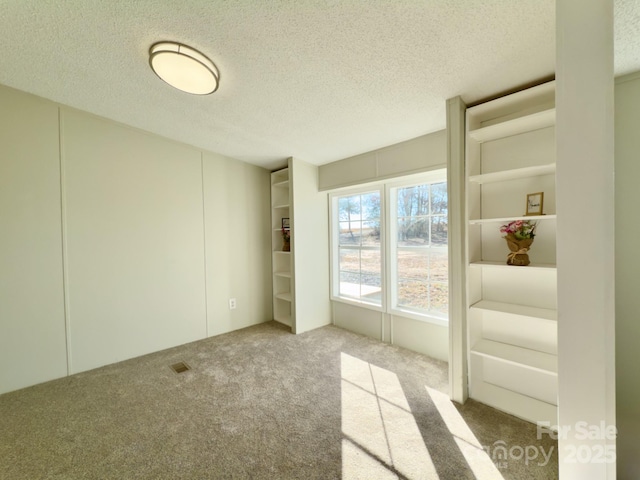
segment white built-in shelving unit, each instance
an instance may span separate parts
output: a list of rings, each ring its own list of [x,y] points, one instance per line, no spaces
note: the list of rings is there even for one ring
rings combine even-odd
[[[550,82],[469,108],[466,114],[467,136],[466,145],[468,248],[468,264],[467,279],[469,389],[470,397],[532,422],[547,421],[557,424],[557,303],[555,179],[555,82]],[[531,264],[525,267],[506,265],[506,258],[509,250],[499,230],[501,225],[517,219],[529,219],[537,222],[537,233],[529,253]],[[544,192],[544,215],[525,216],[527,193]]]
[[[292,292],[293,279],[292,256],[291,251],[283,251],[282,224],[282,218],[290,218],[290,229],[293,228],[291,216],[291,204],[292,198],[290,186],[289,167],[271,173],[271,203],[272,233],[273,315],[275,320],[292,328],[293,297]]]
[[[287,167],[271,173],[271,247],[272,253],[273,319],[290,327],[293,334],[299,334],[331,323],[331,314],[329,298],[329,289],[328,200],[326,192],[318,192],[318,167],[296,158],[288,158]],[[289,218],[291,238],[290,243],[290,251],[283,251],[282,218]]]

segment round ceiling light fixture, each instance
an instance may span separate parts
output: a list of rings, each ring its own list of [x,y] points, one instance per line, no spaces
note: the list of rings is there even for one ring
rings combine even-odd
[[[199,95],[206,95],[215,92],[219,85],[219,73],[213,62],[199,51],[185,45],[173,42],[158,42],[151,46],[149,52],[149,64],[158,77],[170,85],[184,92]]]

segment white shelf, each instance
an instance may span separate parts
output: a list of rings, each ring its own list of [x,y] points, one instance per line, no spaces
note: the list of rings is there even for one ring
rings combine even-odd
[[[485,339],[480,339],[472,348],[470,353],[501,361],[533,370],[552,375],[557,375],[557,356],[546,353]]]
[[[274,319],[275,320],[278,322],[290,327],[292,326],[292,324],[290,316],[275,316]]]
[[[486,300],[482,300],[470,306],[472,307],[470,308],[485,311],[496,312],[519,316],[552,321],[557,321],[557,311],[555,310],[505,303]]]
[[[491,223],[507,223],[512,221],[521,220],[530,220],[534,221],[539,220],[554,220],[558,217],[555,213],[550,215],[523,216],[509,217],[494,218],[472,219],[469,220],[469,224],[473,225]]]
[[[276,293],[275,298],[290,302],[292,301],[292,298],[291,293],[287,292],[288,293],[283,293],[277,294]]]
[[[532,263],[527,266],[521,266],[507,265],[506,260],[503,262],[493,262],[487,261],[471,262],[469,266],[476,268],[498,268],[521,269],[523,270],[528,269],[551,270],[556,270],[556,264],[540,264]]]
[[[523,133],[548,127],[555,125],[555,109],[550,109],[509,120],[496,124],[469,131],[470,138],[480,143],[507,137],[517,135]]]
[[[278,171],[272,172],[271,177],[271,186],[279,186],[288,183],[289,179],[289,168],[284,168]]]
[[[515,110],[522,111],[526,111],[534,106],[539,106],[546,101],[551,101],[555,95],[555,81],[550,81],[512,94],[500,97],[490,101],[473,106],[468,109],[475,117],[488,118],[498,118],[513,113],[515,104]]]
[[[470,182],[479,184],[496,182],[527,178],[555,173],[556,169],[556,163],[520,168],[500,171],[496,172],[470,176],[469,179]]]
[[[291,273],[287,271],[278,271],[274,272],[274,274],[275,276],[287,278],[291,278]]]
[[[272,206],[273,209],[288,208],[289,208],[289,204],[287,203],[285,204],[280,204]]]
[[[279,254],[290,255],[291,252],[290,251],[274,250],[273,253],[275,254]]]
[[[290,180],[284,180],[272,184],[273,187],[288,187],[289,181]]]
[[[474,399],[515,416],[533,423],[542,421],[546,421],[551,425],[555,425],[558,423],[557,416],[557,406],[525,395],[505,388],[481,381],[476,383],[472,389],[471,395]]]

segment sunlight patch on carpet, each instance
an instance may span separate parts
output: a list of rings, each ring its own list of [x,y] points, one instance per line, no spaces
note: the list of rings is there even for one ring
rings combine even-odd
[[[498,480],[504,478],[494,463],[457,410],[447,395],[428,387],[425,387],[428,393],[449,430],[453,436],[455,441],[477,480]]]
[[[342,475],[342,479],[355,480],[369,480],[373,479],[382,480],[397,480],[399,477],[387,468],[384,464],[354,443],[347,439],[342,439],[342,454],[343,460]]]
[[[439,477],[412,413],[403,390],[395,373],[386,370],[342,352],[341,357],[342,387],[341,397],[342,407],[342,431],[345,438],[342,443],[343,471],[343,479],[350,480],[361,478],[395,478],[402,477],[410,479],[425,478],[438,479]]]

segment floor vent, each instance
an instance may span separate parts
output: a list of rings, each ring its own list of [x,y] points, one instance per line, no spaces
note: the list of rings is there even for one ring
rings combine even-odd
[[[190,370],[190,368],[187,363],[182,362],[181,362],[171,365],[171,367],[175,373],[182,373],[186,371]]]

